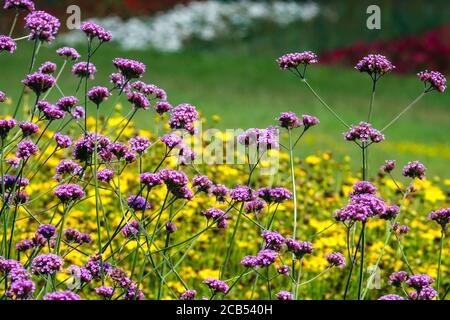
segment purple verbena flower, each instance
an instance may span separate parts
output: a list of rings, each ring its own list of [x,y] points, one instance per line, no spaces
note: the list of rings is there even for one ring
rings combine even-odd
[[[52,42],[55,38],[61,25],[59,20],[55,17],[43,11],[31,11],[25,18],[25,28],[30,30],[29,40],[33,40],[37,39],[43,41]]]
[[[326,259],[330,266],[335,267],[339,267],[341,268],[345,266],[346,264],[346,260],[343,254],[342,254],[338,252],[334,252],[326,255]]]
[[[83,22],[81,26],[81,30],[85,33],[88,38],[92,40],[92,39],[96,38],[101,42],[108,42],[112,40],[112,36],[110,32],[106,31],[104,28],[93,22],[87,21],[89,22]]]
[[[54,195],[58,197],[61,202],[66,204],[72,201],[76,201],[82,199],[85,195],[85,193],[81,187],[75,184],[65,184],[58,186],[53,193]]]
[[[397,287],[401,287],[402,284],[407,281],[409,277],[408,276],[407,272],[403,271],[393,272],[389,277],[389,283],[394,286]]]
[[[281,291],[277,293],[276,296],[277,299],[280,300],[286,301],[293,300],[293,296],[291,292],[287,291]]]
[[[134,210],[137,211],[144,211],[151,208],[150,203],[144,198],[141,196],[137,196],[133,195],[129,197],[128,196],[127,202],[128,206]]]
[[[89,99],[90,100],[95,104],[98,106],[103,102],[107,100],[107,99],[111,94],[107,88],[105,87],[97,86],[90,89],[87,94]]]
[[[281,127],[288,129],[292,129],[300,127],[302,124],[301,120],[299,119],[295,113],[291,112],[282,112],[279,117],[278,120],[280,124]]]
[[[76,49],[69,47],[63,47],[58,49],[57,49],[56,53],[60,56],[64,57],[68,60],[72,60],[73,61],[78,60],[81,56],[77,51]]]
[[[446,83],[447,81],[445,77],[442,73],[435,71],[430,71],[426,70],[426,71],[419,72],[417,75],[421,81],[425,84],[426,88],[426,92],[428,92],[434,90],[439,91],[437,92],[443,93],[446,89]]]
[[[72,67],[72,74],[80,78],[84,78],[88,77],[92,80],[94,79],[94,75],[97,71],[97,70],[95,66],[91,61],[89,64],[89,68],[87,62],[81,62],[74,64]]]
[[[46,294],[43,299],[46,300],[81,300],[80,296],[77,294],[70,291],[58,291],[56,292],[51,292]]]
[[[195,129],[194,124],[199,118],[198,112],[195,107],[189,104],[180,104],[172,109],[171,113],[171,117],[169,121],[169,126],[170,124],[171,129],[183,129],[187,131],[191,134],[195,134]]]
[[[16,50],[17,46],[14,40],[11,38],[7,36],[0,35],[0,54],[2,51],[6,51],[10,53],[11,55]]]
[[[129,144],[131,148],[131,150],[141,155],[147,151],[147,150],[150,146],[150,141],[148,138],[141,136],[137,136],[133,138],[130,138],[129,140]]]
[[[70,136],[61,134],[61,133],[58,132],[54,134],[54,137],[57,147],[61,149],[69,148],[72,144],[72,140],[71,140]]]
[[[230,195],[231,199],[237,202],[246,202],[251,201],[255,199],[255,193],[253,190],[246,186],[241,186],[237,185],[234,189],[230,190]]]
[[[396,68],[385,56],[378,54],[369,54],[361,59],[356,65],[355,68],[361,72],[365,72],[369,74],[375,81],[380,77],[391,72]]]
[[[143,63],[135,60],[120,58],[115,58],[113,61],[114,66],[118,69],[123,76],[128,80],[132,79],[139,78],[145,73],[146,67]]]
[[[196,176],[193,178],[192,179],[192,186],[197,189],[198,192],[202,192],[209,193],[213,185],[213,184],[210,179],[206,176],[202,175],[203,176]]]
[[[293,68],[297,68],[301,65],[305,65],[314,64],[318,63],[317,55],[314,53],[310,51],[304,51],[306,52],[301,52],[289,53],[284,55],[277,59],[277,62],[281,69],[286,70]]]
[[[17,144],[17,151],[16,155],[18,159],[19,158],[23,160],[27,159],[32,156],[36,155],[39,151],[37,146],[30,140],[24,140]]]
[[[17,124],[17,123],[15,119],[0,119],[0,138],[5,139],[8,135],[11,129],[12,130]]]
[[[374,143],[378,143],[384,140],[384,135],[379,131],[373,128],[371,124],[364,122],[360,122],[358,126],[352,125],[348,132],[344,133],[344,138],[348,141],[352,141],[359,140],[364,143],[368,143],[370,141]]]
[[[40,73],[47,74],[51,74],[55,73],[57,69],[57,65],[55,63],[48,61],[46,62],[45,62],[40,66],[38,70]]]
[[[417,161],[412,161],[414,162],[408,162],[403,168],[402,172],[403,176],[408,177],[413,179],[416,178],[423,179],[425,176],[426,168],[421,162]]]
[[[55,273],[61,269],[63,261],[61,257],[57,255],[52,253],[42,254],[36,257],[32,260],[31,269],[34,274],[45,275],[49,274],[51,275]]]
[[[390,173],[394,170],[396,165],[396,161],[394,160],[386,160],[384,165],[380,168],[381,171],[386,173]]]
[[[77,98],[73,96],[67,96],[60,98],[56,104],[57,107],[62,110],[68,112],[70,112],[72,108],[76,106],[76,105],[79,101],[78,98]]]
[[[196,290],[186,290],[180,295],[180,299],[183,300],[193,300],[195,297],[197,293]]]
[[[109,183],[113,178],[115,174],[116,173],[112,170],[107,168],[100,170],[97,171],[97,176],[98,180],[105,183]]]
[[[56,81],[54,77],[50,75],[41,73],[34,73],[26,76],[26,78],[21,82],[35,92],[35,94],[39,96],[40,95],[46,92],[56,84]]]
[[[34,123],[30,122],[23,122],[19,124],[19,126],[22,131],[24,137],[30,136],[39,132],[39,126]]]
[[[267,249],[271,249],[275,251],[280,251],[285,245],[285,239],[279,232],[270,230],[267,230],[262,233],[262,237],[266,243],[265,248]]]
[[[33,1],[29,0],[5,0],[4,9],[9,9],[22,10],[31,12],[35,10],[35,5]]]
[[[203,281],[204,285],[205,284],[215,293],[219,292],[220,293],[225,293],[229,290],[229,286],[223,281],[216,279],[212,278],[208,278]]]

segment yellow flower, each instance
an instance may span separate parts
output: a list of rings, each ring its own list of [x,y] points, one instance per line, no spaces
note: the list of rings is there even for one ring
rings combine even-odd
[[[306,163],[313,166],[320,164],[322,160],[320,157],[313,155],[309,155],[311,156],[307,156],[305,160]]]

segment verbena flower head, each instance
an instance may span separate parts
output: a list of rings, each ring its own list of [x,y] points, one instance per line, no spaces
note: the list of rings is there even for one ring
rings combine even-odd
[[[39,39],[37,40],[51,42],[55,39],[55,37],[61,25],[59,20],[55,17],[43,11],[31,11],[25,18],[25,28],[31,31],[30,32],[29,39],[32,40]]]
[[[226,186],[219,184],[218,185],[214,185],[211,189],[211,193],[216,197],[216,201],[220,203],[222,203],[226,201],[226,198],[229,192],[229,190]]]
[[[72,60],[73,61],[78,60],[81,56],[77,51],[76,49],[69,47],[63,47],[58,49],[57,49],[56,53],[60,56],[64,57],[68,60]]]
[[[61,257],[57,255],[52,253],[42,254],[38,256],[32,260],[31,269],[34,274],[43,275],[53,274],[60,270],[62,266],[63,261]]]
[[[87,94],[90,101],[91,100],[94,104],[99,105],[103,102],[106,101],[111,94],[107,88],[101,86],[97,86],[90,89]]]
[[[81,300],[80,296],[77,294],[70,291],[58,291],[56,292],[51,292],[46,294],[43,299],[46,300]]]
[[[0,103],[4,103],[7,99],[6,94],[2,91],[0,91]]]
[[[301,65],[305,65],[314,64],[318,63],[318,59],[316,54],[310,51],[304,51],[306,52],[302,52],[290,53],[286,54],[277,59],[277,62],[281,69],[285,70],[298,67]]]
[[[343,254],[338,252],[332,252],[334,253],[327,254],[326,259],[329,264],[334,267],[339,267],[341,268],[345,266],[346,264],[346,260]]]
[[[151,208],[150,204],[146,199],[141,196],[131,195],[133,196],[129,196],[127,200],[127,203],[129,207],[136,211],[144,211]]]
[[[40,95],[46,92],[51,88],[56,85],[56,81],[54,77],[50,75],[41,73],[34,73],[26,76],[26,78],[21,82],[35,92],[35,94],[39,96]]]
[[[258,263],[258,267],[265,267],[270,265],[274,263],[278,257],[278,252],[270,249],[264,249],[260,251],[259,250],[257,257]]]
[[[114,291],[115,291],[113,287],[107,286],[102,286],[95,288],[95,290],[96,294],[100,296],[108,299],[112,297],[114,295]]]
[[[307,129],[320,123],[320,120],[316,117],[309,115],[302,115],[302,120],[303,124],[305,127]]]
[[[390,206],[386,206],[386,210],[384,212],[380,212],[379,214],[379,218],[386,220],[392,220],[396,218],[400,210],[400,207],[396,205],[392,205]]]
[[[17,251],[21,252],[25,252],[35,247],[35,244],[33,240],[31,239],[25,239],[21,241],[17,243],[16,243],[15,247]]]
[[[131,148],[131,150],[139,154],[141,154],[145,153],[150,146],[150,141],[148,138],[141,136],[137,136],[133,138],[132,138],[129,140],[129,144]]]
[[[108,145],[108,151],[112,153],[117,159],[121,159],[125,157],[126,154],[130,151],[129,147],[125,144],[121,142],[113,142]]]
[[[416,178],[423,179],[425,176],[426,168],[421,162],[417,161],[412,161],[414,162],[408,162],[403,168],[402,173],[404,177],[408,177],[413,179]]]
[[[376,54],[369,54],[361,59],[356,65],[355,68],[361,72],[365,72],[369,74],[375,81],[380,77],[391,72],[396,68],[384,55]]]
[[[16,42],[11,38],[7,36],[0,35],[0,53],[3,51],[9,52],[10,54],[14,53],[14,52],[17,48]]]
[[[208,278],[203,281],[204,285],[205,283],[213,292],[218,293],[225,293],[229,290],[229,286],[223,281],[216,279],[212,278]]]
[[[264,150],[277,149],[279,145],[278,140],[278,130],[272,127],[270,127],[265,129],[253,128],[248,129],[242,134],[237,137],[238,142],[243,145],[247,147],[252,145],[256,145],[260,148]]]
[[[38,234],[44,238],[48,240],[49,240],[55,235],[56,231],[56,227],[50,224],[43,224],[39,226],[36,232],[36,234]]]
[[[202,175],[200,176],[196,176],[193,178],[192,179],[192,183],[193,187],[197,189],[198,192],[202,192],[209,193],[211,188],[213,185],[213,184],[209,178],[206,176]]]
[[[5,139],[8,135],[11,130],[17,125],[17,123],[15,119],[0,119],[0,137],[3,139]]]
[[[43,117],[44,115],[45,119],[53,121],[54,120],[56,120],[64,118],[65,112],[60,109],[57,107],[53,105],[50,105],[42,109]]]
[[[434,282],[433,278],[426,274],[415,274],[408,277],[410,278],[406,280],[406,284],[412,288],[419,290],[430,285]]]
[[[84,108],[79,106],[77,107],[73,108],[75,109],[71,112],[72,117],[76,120],[83,118],[84,118],[85,114]]]
[[[225,217],[225,213],[223,210],[215,208],[211,208],[204,211],[203,210],[201,214],[207,218],[208,219],[221,219],[219,218]]]
[[[24,279],[23,279],[16,281],[12,282],[9,289],[8,294],[12,294],[17,300],[22,300],[31,299],[33,294],[35,290],[35,285],[33,281]]]
[[[371,194],[358,194],[353,196],[350,200],[348,204],[341,209],[336,211],[334,216],[337,221],[346,222],[354,222],[358,221],[365,222],[370,218],[378,215],[382,215],[386,212],[386,207],[385,203],[382,199],[378,198]]]
[[[92,39],[96,38],[101,42],[108,42],[112,40],[112,36],[110,32],[106,31],[104,28],[93,22],[87,21],[89,22],[83,22],[81,26],[81,30],[85,33],[88,38],[92,40]]]
[[[447,226],[450,221],[450,208],[444,208],[437,210],[430,213],[428,217],[428,219],[434,221],[440,225],[443,229],[446,229]]]
[[[197,293],[196,290],[186,290],[180,295],[180,299],[183,300],[193,300],[195,297]]]
[[[373,128],[371,124],[364,122],[360,122],[357,126],[353,125],[348,132],[344,133],[345,140],[350,141],[360,140],[362,142],[366,143],[370,141],[375,143],[379,143],[385,139],[384,135],[379,131]]]
[[[251,201],[255,199],[255,193],[253,190],[246,186],[241,186],[237,185],[234,189],[230,190],[230,195],[231,199],[237,202],[246,202]]]
[[[179,136],[178,135],[169,133],[160,138],[161,143],[162,142],[170,149],[174,148],[183,144],[183,139]]]
[[[258,214],[262,212],[266,206],[266,204],[264,201],[257,199],[250,201],[245,204],[244,208],[247,213],[251,213]]]
[[[400,236],[407,234],[411,229],[406,225],[400,225],[400,224],[396,222],[391,227],[392,230]]]
[[[422,288],[417,292],[410,292],[408,295],[411,300],[433,300],[436,296],[437,298],[438,294],[436,290],[430,286],[426,286]]]
[[[74,64],[72,67],[72,74],[80,78],[90,77],[88,78],[92,80],[94,79],[94,75],[97,71],[97,70],[95,66],[92,62],[89,62],[89,66],[87,62],[81,62]]]
[[[255,256],[245,256],[240,262],[241,265],[247,268],[254,268],[258,266],[259,265],[259,261],[257,257]]]
[[[264,200],[269,204],[274,203],[281,203],[288,200],[292,198],[292,193],[287,189],[282,187],[278,187],[270,188],[264,187],[258,190],[258,197],[259,197]]]
[[[293,300],[293,296],[291,292],[287,291],[281,291],[276,294],[276,297],[278,300],[287,301]]]
[[[150,104],[149,100],[147,99],[145,95],[139,92],[131,92],[127,94],[128,97],[128,101],[132,104],[135,109],[141,109],[146,110],[149,108]]]
[[[281,265],[283,266],[278,266],[277,268],[277,272],[282,275],[286,275],[287,276],[291,270],[291,268],[290,267],[286,265]]]
[[[152,188],[163,183],[163,181],[161,177],[158,173],[153,173],[145,172],[140,175],[140,183],[145,186],[149,188]]]
[[[187,131],[191,134],[195,133],[194,123],[199,119],[199,115],[194,105],[186,104],[180,104],[173,108],[171,112],[171,117],[169,123],[171,129],[183,129]]]
[[[39,132],[39,126],[34,123],[30,122],[23,122],[19,124],[19,126],[20,128],[24,137],[30,136],[35,134]]]
[[[288,250],[289,251],[293,252],[298,259],[302,258],[304,255],[308,254],[312,254],[312,253],[314,249],[312,243],[306,241],[302,241],[300,242],[290,238],[288,238],[285,240]]]
[[[98,180],[105,183],[109,183],[113,178],[115,174],[115,173],[113,170],[107,168],[97,171],[97,176]]]
[[[353,191],[348,195],[351,196],[352,196],[360,194],[375,194],[377,190],[375,186],[373,186],[370,182],[366,181],[359,181],[353,184]]]
[[[281,127],[288,129],[292,129],[300,127],[302,124],[302,122],[297,116],[294,112],[282,112],[279,117],[278,120]]]
[[[62,203],[68,203],[72,201],[76,201],[82,199],[85,195],[85,193],[81,187],[75,184],[65,184],[58,186],[53,193]]]
[[[48,74],[52,74],[57,71],[57,66],[55,63],[48,61],[46,62],[45,62],[40,66],[38,70],[41,73]]]
[[[173,222],[169,221],[164,224],[166,229],[166,232],[170,233],[170,234],[175,232],[177,229],[176,225]]]
[[[136,239],[136,238],[139,233],[139,224],[136,220],[132,220],[123,227],[121,231],[126,238],[129,239]]]
[[[64,175],[68,175],[70,176],[80,174],[82,171],[82,167],[73,161],[72,160],[68,160],[62,159],[56,167],[55,170],[56,175],[53,177],[59,182]]]
[[[401,287],[402,284],[407,281],[409,277],[408,276],[407,272],[403,271],[393,272],[389,277],[389,283],[394,286],[397,287]]]
[[[386,160],[384,165],[380,168],[382,172],[389,173],[390,173],[395,169],[396,165],[396,161],[394,160]]]
[[[71,140],[70,136],[61,134],[61,133],[58,132],[54,134],[54,138],[57,146],[58,148],[63,149],[69,148],[72,144],[72,140]]]
[[[155,106],[154,108],[156,112],[160,115],[162,115],[172,110],[172,105],[166,101],[159,101]]]
[[[403,298],[403,297],[396,294],[389,294],[387,295],[381,296],[381,297],[377,299],[380,300],[405,300],[405,298]]]
[[[439,72],[435,71],[430,71],[426,70],[426,71],[419,72],[417,75],[422,82],[424,82],[425,86],[425,90],[428,92],[429,91],[435,90],[441,93],[443,93],[446,89],[447,88],[446,84],[447,80],[444,75]]]
[[[37,146],[30,140],[24,140],[17,144],[17,150],[16,157],[20,159],[27,159],[32,156],[36,155],[39,151]]]
[[[92,132],[84,135],[75,143],[73,153],[74,159],[84,162],[89,161],[94,151],[95,145],[95,140],[97,140],[97,150],[102,158],[108,156],[112,157],[108,147],[111,142],[108,138],[100,134],[96,134]]]
[[[4,7],[4,9],[9,9],[22,10],[31,12],[35,10],[35,5],[33,1],[29,0],[5,0]]]
[[[82,233],[78,230],[69,228],[64,230],[64,234],[66,241],[81,244],[89,244],[93,242],[93,240],[91,236],[87,233]]]
[[[170,169],[163,169],[159,171],[159,174],[161,178],[164,182],[169,190],[174,191],[172,190],[177,190],[185,186],[189,181],[189,180],[185,173],[181,171]]]
[[[113,61],[114,66],[118,69],[123,76],[128,80],[132,79],[139,78],[145,73],[146,67],[143,63],[138,61],[129,59],[121,58],[115,58]]]
[[[266,244],[265,247],[267,249],[271,249],[276,251],[280,251],[285,245],[285,239],[279,232],[270,230],[269,230],[262,232],[262,236]]]
[[[77,98],[73,96],[66,96],[61,98],[57,101],[56,106],[60,109],[67,112],[71,111],[72,108],[76,106],[76,105],[79,101],[78,98]]]

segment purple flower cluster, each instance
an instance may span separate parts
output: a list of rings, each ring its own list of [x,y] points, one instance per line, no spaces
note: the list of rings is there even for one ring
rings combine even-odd
[[[144,211],[151,208],[151,206],[149,202],[143,197],[141,196],[133,195],[128,197],[127,202],[128,206],[134,210],[135,211]]]
[[[276,294],[276,298],[279,300],[286,301],[294,300],[292,299],[294,298],[291,292],[287,291],[281,291]]]
[[[381,171],[386,173],[390,173],[395,169],[396,165],[396,161],[394,160],[386,160],[384,165],[380,168]]]
[[[172,108],[172,105],[166,101],[159,101],[155,106],[154,108],[157,114],[161,115],[161,116],[165,113],[169,112]]]
[[[51,292],[46,294],[43,299],[46,300],[62,300],[60,301],[69,300],[81,300],[80,296],[77,294],[71,291],[59,291],[55,292]]]
[[[32,156],[36,155],[39,151],[36,145],[30,140],[24,140],[17,144],[17,150],[16,157],[20,159],[27,159]]]
[[[48,61],[46,62],[45,62],[40,66],[38,70],[40,73],[47,74],[51,74],[55,73],[57,69],[57,65],[55,63]]]
[[[121,231],[126,238],[129,239],[136,239],[139,233],[139,224],[136,220],[132,220],[123,227]]]
[[[304,255],[308,254],[312,254],[312,253],[314,249],[312,243],[306,241],[302,241],[300,242],[290,238],[288,238],[285,240],[288,250],[289,251],[293,252],[298,259],[301,259]]]
[[[5,139],[9,133],[17,124],[16,120],[14,119],[0,119],[0,137],[3,139]]]
[[[101,42],[108,42],[112,40],[112,36],[110,32],[106,31],[104,28],[93,22],[83,22],[81,26],[81,29],[86,35],[90,40],[96,38]]]
[[[41,236],[47,240],[50,240],[55,234],[56,230],[55,226],[54,226],[50,224],[43,224],[39,226],[36,232],[36,234]]]
[[[0,103],[4,103],[7,99],[6,94],[4,92],[0,91]]]
[[[68,112],[74,107],[75,107],[78,102],[78,100],[76,97],[72,96],[66,96],[59,99],[56,104],[57,107],[62,110]]]
[[[229,190],[226,186],[219,184],[212,186],[211,191],[212,194],[216,197],[216,201],[220,203],[222,203],[226,201],[226,198],[229,192]]]
[[[407,281],[409,277],[407,273],[408,272],[402,271],[392,273],[389,277],[389,283],[394,286],[397,287],[401,287],[401,285]]]
[[[215,293],[227,293],[229,289],[229,286],[223,281],[216,279],[212,278],[208,278],[203,281],[204,285],[205,284]]]
[[[89,234],[87,233],[81,233],[79,230],[69,228],[64,230],[64,234],[66,241],[76,243],[81,245],[82,244],[89,244],[93,242],[93,240]]]
[[[79,174],[82,170],[82,167],[76,163],[71,160],[66,160],[62,159],[56,167],[55,170],[56,175],[54,176],[55,180],[60,181],[61,181],[63,176],[65,175],[69,175],[70,176]]]
[[[430,71],[426,70],[426,71],[419,72],[417,75],[421,81],[425,83],[425,85],[429,84],[429,87],[425,89],[427,90],[426,91],[436,90],[441,93],[443,93],[446,89],[446,83],[447,81],[444,75],[439,72],[435,71]]]
[[[153,84],[147,84],[141,81],[137,81],[132,84],[133,89],[145,94],[147,96],[162,100],[162,101],[166,101],[167,100],[167,96],[166,92],[162,89]]]
[[[0,35],[0,54],[2,51],[6,51],[12,54],[15,50],[16,50],[17,46],[14,40],[11,38],[7,36]]]
[[[4,9],[8,9],[23,10],[31,12],[35,10],[35,5],[33,1],[29,0],[5,0]]]
[[[300,127],[302,124],[301,120],[299,119],[295,113],[291,112],[282,112],[279,117],[278,120],[280,124],[281,127],[288,129],[292,129]]]
[[[166,145],[169,149],[173,149],[174,148],[182,145],[183,143],[183,139],[179,136],[178,135],[169,133],[160,138],[160,141]]]
[[[72,60],[73,61],[78,60],[81,56],[77,51],[76,49],[69,47],[63,47],[58,49],[57,48],[56,53],[60,56],[64,57],[68,60]]]
[[[386,208],[384,212],[380,212],[379,214],[379,218],[386,220],[392,220],[396,218],[400,211],[400,207],[396,205],[392,205],[390,206],[386,206]]]
[[[405,300],[405,298],[403,298],[403,297],[396,294],[389,294],[387,295],[381,296],[381,297],[377,299],[380,300]]]
[[[186,290],[180,295],[180,299],[183,300],[193,300],[195,297],[197,293],[196,290]]]
[[[159,171],[160,178],[161,177],[168,189],[170,191],[178,198],[191,200],[194,196],[192,191],[188,189],[187,184],[189,181],[185,173],[181,171],[170,169],[163,169]]]
[[[280,251],[285,245],[285,239],[279,232],[270,230],[267,230],[262,233],[262,237],[266,243],[265,247],[266,249],[270,249],[276,251]]]
[[[97,176],[98,180],[105,183],[109,183],[113,178],[115,174],[116,173],[112,170],[107,168],[103,168],[105,169],[99,170],[97,172]]]
[[[72,67],[72,74],[80,78],[84,78],[88,77],[92,80],[94,79],[94,75],[97,71],[97,70],[95,66],[92,62],[89,62],[89,66],[87,62],[81,62],[74,64]]]
[[[56,197],[58,197],[61,202],[66,204],[72,201],[76,201],[82,199],[85,195],[85,193],[81,187],[75,184],[65,184],[58,186],[53,193]]]
[[[344,267],[346,264],[346,260],[343,254],[342,254],[338,252],[334,252],[326,255],[326,259],[329,264],[333,267]]]
[[[408,177],[413,179],[416,178],[423,179],[425,176],[426,168],[421,162],[417,161],[412,161],[414,162],[408,162],[403,168],[402,173],[404,177]]]
[[[375,197],[373,194],[368,193],[364,194],[359,194],[352,196],[349,202],[346,206],[339,210],[337,210],[334,216],[337,221],[346,222],[353,222],[357,221],[366,222],[370,218],[378,215],[383,216],[386,211],[386,207],[385,203],[382,199]]]
[[[148,138],[141,136],[136,136],[136,137],[129,139],[129,144],[132,151],[137,153],[141,155],[147,151],[147,150],[150,146],[150,142]]]
[[[373,186],[370,182],[366,181],[359,181],[353,184],[353,190],[349,195],[350,197],[361,194],[370,194],[374,195],[375,194],[377,190],[375,186]]]
[[[24,137],[30,136],[39,132],[39,126],[34,123],[30,122],[23,122],[19,124],[19,126],[22,131]]]
[[[114,66],[118,69],[123,76],[128,80],[132,79],[139,78],[145,73],[146,67],[143,63],[135,60],[120,58],[115,58],[113,61]]]
[[[158,173],[153,173],[145,172],[140,175],[140,183],[149,188],[150,189],[158,185],[160,185],[164,182],[163,181]]]
[[[257,145],[259,148],[267,150],[272,149],[277,149],[279,145],[278,140],[278,131],[274,127],[270,127],[265,129],[253,128],[248,129],[242,134],[237,137],[238,142],[243,145],[247,147],[253,145]]]
[[[47,254],[42,254],[38,256],[32,260],[31,268],[33,273],[41,275],[53,274],[60,270],[62,266],[63,261],[61,257],[55,254],[49,253]]]
[[[128,101],[132,104],[135,109],[140,109],[147,110],[150,105],[150,103],[146,96],[143,94],[139,92],[131,92],[127,94],[128,97]]]
[[[180,104],[173,108],[171,112],[171,117],[169,123],[171,129],[182,129],[187,131],[193,135],[195,131],[194,123],[199,119],[199,115],[194,105],[186,104]]]
[[[302,115],[302,120],[303,124],[305,127],[307,129],[320,123],[320,120],[316,117],[309,115]]]
[[[301,65],[315,64],[318,63],[317,55],[314,53],[310,51],[304,51],[306,52],[302,52],[290,53],[286,54],[277,59],[277,62],[281,69],[285,70],[293,68],[296,68]]]
[[[251,213],[258,214],[262,212],[266,206],[266,204],[264,201],[257,199],[245,203],[244,208],[247,213]]]
[[[107,99],[111,94],[107,88],[101,86],[97,86],[92,88],[88,91],[87,95],[90,101],[91,101],[98,106],[103,102],[107,100]]]
[[[375,143],[379,143],[385,139],[384,135],[379,131],[373,128],[371,124],[364,122],[360,122],[357,126],[353,125],[348,132],[344,133],[345,140],[350,141],[360,140],[361,142],[366,143],[370,141]]]
[[[443,229],[446,229],[447,226],[450,221],[450,208],[444,208],[437,210],[430,213],[428,217],[428,219],[434,221],[440,225]]]
[[[25,28],[29,29],[30,31],[29,39],[32,40],[39,39],[37,40],[51,42],[55,39],[55,37],[61,25],[59,20],[55,17],[43,11],[31,11],[25,18]]]
[[[281,203],[288,200],[292,198],[292,194],[288,189],[281,187],[276,187],[272,188],[264,187],[258,190],[258,197],[259,197],[265,201],[270,204],[273,203]]]
[[[382,76],[391,72],[396,68],[384,55],[376,54],[369,54],[368,56],[364,57],[356,64],[355,68],[361,72],[365,72],[372,76],[375,80]]]
[[[202,175],[200,176],[196,176],[193,178],[192,179],[192,186],[197,189],[198,193],[199,192],[209,193],[213,185],[212,181],[206,176]]]
[[[56,81],[54,77],[50,75],[41,73],[32,73],[34,74],[27,75],[25,79],[21,82],[35,92],[35,94],[39,96],[41,94],[46,92],[56,84]]]
[[[251,201],[255,199],[255,191],[246,186],[240,186],[238,185],[233,189],[229,192],[231,199],[237,202],[247,202]]]
[[[70,136],[61,134],[61,133],[58,132],[54,134],[54,138],[57,146],[58,148],[63,149],[69,148],[72,144],[72,140],[71,140]]]

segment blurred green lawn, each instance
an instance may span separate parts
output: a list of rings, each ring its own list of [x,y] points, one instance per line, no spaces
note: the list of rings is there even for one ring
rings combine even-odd
[[[342,135],[344,128],[319,104],[302,83],[288,72],[281,71],[276,64],[274,55],[224,52],[193,51],[171,54],[122,50],[113,45],[104,45],[93,58],[98,70],[94,84],[106,84],[110,73],[114,71],[111,60],[118,56],[137,59],[147,63],[147,72],[143,80],[165,88],[172,104],[188,102],[197,106],[204,116],[220,115],[222,120],[217,124],[209,123],[223,129],[232,128],[265,127],[276,123],[275,118],[283,111],[312,114],[320,118],[321,124],[307,135],[297,152],[304,154],[320,151],[331,151],[339,157],[347,154],[359,160],[360,155],[355,145],[344,141]],[[396,126],[386,131],[386,141],[374,146],[370,154],[372,175],[385,159],[397,159],[401,165],[410,160],[421,160],[426,164],[431,175],[448,176],[448,163],[450,159],[449,131],[450,121],[450,98],[448,93],[440,94],[433,92],[424,97]],[[356,123],[367,117],[371,85],[370,78],[350,68],[340,68],[317,65],[311,67],[308,72],[309,81],[318,93],[349,123]],[[414,75],[406,76],[388,75],[379,82],[375,101],[374,126],[380,129],[408,104],[420,94],[423,86]],[[4,53],[0,55],[0,88],[16,101],[20,93],[21,87],[20,83],[27,71],[31,52],[30,43],[21,42],[16,53],[12,55]],[[78,82],[67,67],[59,83],[65,95],[73,95]],[[61,65],[62,61],[54,52],[56,47],[41,47],[36,66],[44,61],[51,60]],[[142,128],[153,128],[153,113],[140,112],[136,120]],[[55,102],[58,97],[55,89],[48,100]],[[8,113],[7,107],[2,106],[1,115]],[[86,53],[80,48],[81,54]]]

